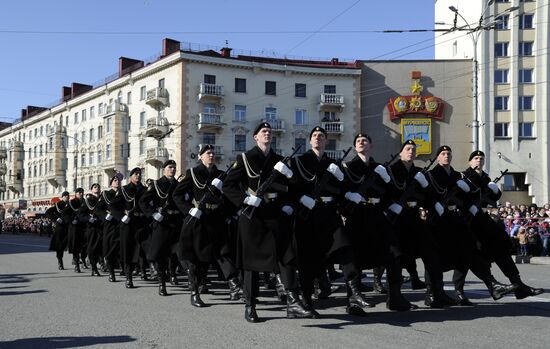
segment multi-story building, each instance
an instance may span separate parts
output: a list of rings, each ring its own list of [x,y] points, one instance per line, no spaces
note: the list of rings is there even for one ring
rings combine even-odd
[[[280,153],[290,153],[292,148],[300,145],[307,149],[309,130],[316,125],[322,125],[329,132],[328,155],[339,157],[343,148],[352,142],[354,134],[359,128],[361,69],[359,63],[339,62],[337,58],[330,61],[304,61],[233,55],[230,49],[194,51],[182,50],[179,42],[165,38],[162,54],[149,62],[120,57],[118,73],[94,85],[74,83],[69,87],[62,87],[62,98],[48,108],[27,106],[18,121],[0,130],[0,199],[8,209],[28,207],[29,212],[42,212],[61,191],[83,187],[87,190],[95,181],[105,187],[110,177],[119,172],[126,175],[130,169],[137,166],[143,168],[145,178],[159,178],[163,161],[171,158],[177,161],[179,173],[196,164],[200,144],[215,144],[219,167],[223,168],[240,153],[253,145],[252,130],[262,119],[271,122],[274,134],[273,147]]]
[[[498,0],[494,1],[478,0],[459,3],[454,0],[437,0],[435,4],[435,22],[453,23],[456,15],[458,28],[467,29],[466,21],[472,28],[477,28],[481,17],[481,26],[487,28],[470,33],[461,30],[445,33],[437,32],[435,36],[435,59],[476,59],[478,71],[478,97],[479,129],[479,145],[486,152],[487,168],[497,176],[499,170],[509,169],[509,174],[504,177],[503,185],[504,193],[502,200],[508,200],[518,203],[534,202],[540,204],[549,202],[549,146],[548,141],[549,129],[548,118],[550,106],[548,102],[549,32],[550,8],[547,1],[509,0]]]

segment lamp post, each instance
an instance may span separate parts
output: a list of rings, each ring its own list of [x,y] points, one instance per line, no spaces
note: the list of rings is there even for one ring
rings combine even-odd
[[[455,13],[455,17],[451,31],[456,30],[463,30],[463,28],[467,28],[468,34],[472,40],[473,50],[473,70],[474,74],[473,103],[473,110],[474,114],[471,127],[472,127],[473,150],[479,150],[479,130],[480,126],[479,115],[479,95],[478,91],[479,85],[479,71],[477,51],[477,44],[480,36],[483,30],[489,30],[494,29],[496,24],[501,21],[497,19],[494,21],[489,23],[485,23],[486,18],[485,15],[489,8],[494,2],[494,0],[489,0],[486,4],[482,12],[476,27],[472,27],[469,23],[459,12],[457,8],[453,6],[449,6],[450,10]],[[505,13],[512,12],[520,8],[517,6],[509,8],[503,12],[496,15],[495,18]],[[465,27],[457,28],[457,17],[460,17],[465,23]]]

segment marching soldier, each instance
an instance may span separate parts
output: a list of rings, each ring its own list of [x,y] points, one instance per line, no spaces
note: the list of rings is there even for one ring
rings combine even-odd
[[[512,245],[508,235],[484,210],[490,205],[494,207],[502,194],[498,187],[483,170],[486,155],[480,150],[476,150],[469,155],[469,166],[463,173],[464,179],[470,188],[470,193],[465,207],[469,209],[466,213],[469,217],[470,225],[482,254],[485,260],[490,263],[494,262],[516,288],[515,295],[518,300],[543,293],[543,289],[530,287],[522,282],[519,271],[511,257]],[[463,289],[467,272],[467,270],[454,270],[453,280],[456,289],[463,294]],[[464,304],[472,303],[462,294]]]
[[[86,228],[87,244],[87,252],[91,267],[91,276],[100,276],[97,265],[102,257],[102,242],[103,228],[102,223],[95,211],[95,209],[99,201],[101,189],[100,185],[97,182],[91,185],[91,193],[89,193],[84,196],[84,201],[87,211],[88,216]]]
[[[204,145],[199,152],[200,165],[188,170],[183,179],[179,183],[173,193],[174,201],[182,213],[190,215],[185,219],[180,237],[179,254],[180,263],[188,267],[189,284],[191,292],[191,305],[198,307],[205,307],[204,302],[200,299],[199,286],[207,272],[209,263],[215,259],[229,284],[231,301],[240,299],[240,290],[237,270],[232,261],[221,255],[222,248],[226,243],[226,216],[223,204],[224,197],[221,192],[224,172],[218,169],[215,164],[215,154],[213,145]]]
[[[73,254],[74,271],[81,274],[80,263],[80,258],[86,238],[85,237],[85,232],[86,222],[82,211],[83,207],[83,196],[84,192],[83,188],[77,188],[75,191],[75,197],[69,201],[64,210],[67,216],[70,217],[70,223],[68,226],[68,251]]]
[[[155,262],[155,266],[158,272],[159,288],[159,296],[168,296],[166,288],[166,273],[170,259],[175,250],[181,228],[182,215],[173,200],[173,192],[178,182],[175,177],[176,169],[176,162],[173,160],[167,160],[163,165],[163,175],[160,179],[152,181],[147,190],[141,197],[139,201],[139,207],[146,216],[153,219],[152,226],[152,232],[150,252],[150,257]]]
[[[49,250],[51,251],[55,251],[59,270],[64,270],[63,258],[64,252],[67,246],[67,226],[63,214],[65,207],[69,200],[69,192],[64,191],[61,196],[61,200],[57,202],[44,213],[54,225],[54,232],[50,241]]]
[[[457,269],[464,273],[469,269],[481,280],[485,283],[493,299],[499,299],[515,290],[516,286],[502,284],[495,280],[487,264],[476,251],[475,241],[471,231],[461,216],[459,210],[464,203],[470,188],[462,178],[461,174],[451,167],[452,151],[449,146],[443,145],[437,151],[437,165],[429,171],[427,177],[430,184],[427,199],[427,208],[432,211],[428,218],[431,233],[439,248],[440,260],[444,271],[453,269]],[[456,291],[459,298],[456,305],[472,305],[464,294],[463,289],[457,288]],[[426,306],[430,300],[426,297]]]
[[[237,207],[244,206],[239,218],[237,256],[237,266],[244,270],[243,289],[246,303],[245,310],[245,319],[249,322],[260,322],[256,309],[256,301],[259,285],[259,272],[280,272],[283,283],[288,291],[287,300],[287,318],[315,316],[310,310],[305,309],[299,298],[299,286],[294,265],[296,257],[292,244],[293,239],[290,216],[293,212],[288,194],[288,178],[292,177],[292,172],[284,162],[282,157],[276,154],[271,147],[271,125],[265,122],[256,127],[253,134],[256,145],[250,150],[238,156],[236,162],[224,181],[223,190],[228,199]]]
[[[125,205],[125,214],[121,219],[120,229],[121,257],[124,263],[126,278],[125,288],[133,288],[133,271],[139,261],[141,248],[140,242],[147,238],[148,232],[148,221],[138,204],[139,200],[146,190],[145,186],[141,182],[141,168],[137,167],[130,171],[128,184],[121,187],[121,193],[123,197]],[[146,273],[145,268],[142,263],[142,278]]]

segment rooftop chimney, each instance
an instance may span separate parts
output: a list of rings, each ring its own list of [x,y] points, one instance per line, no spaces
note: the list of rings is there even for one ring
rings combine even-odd
[[[222,47],[220,51],[222,56],[226,58],[228,58],[232,55],[231,54],[232,49],[228,47]]]
[[[63,86],[62,89],[62,101],[66,101],[70,99],[71,98],[71,94],[72,90],[71,87]]]
[[[163,44],[162,55],[163,57],[171,54],[180,50],[180,42],[172,39],[166,38],[164,39],[163,40]]]
[[[25,109],[21,109],[21,119],[22,121],[26,119],[27,114],[27,110]]]
[[[331,60],[331,64],[334,65],[338,65],[339,63],[339,59],[337,58],[332,58]]]
[[[144,66],[144,62],[140,60],[133,59],[125,57],[120,57],[119,60],[119,77],[121,77],[134,71],[143,67]]]
[[[74,98],[80,95],[93,89],[93,86],[84,84],[76,83],[72,83],[71,88],[72,91],[71,98]]]

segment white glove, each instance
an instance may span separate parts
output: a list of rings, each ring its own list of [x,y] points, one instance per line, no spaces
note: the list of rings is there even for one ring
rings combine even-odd
[[[75,217],[75,219],[73,219],[72,224],[75,225],[79,222],[78,221]]]
[[[202,211],[199,209],[194,207],[190,209],[189,214],[193,217],[197,219],[201,219],[200,218],[202,214]]]
[[[299,202],[310,210],[313,209],[316,203],[315,200],[310,197],[306,195],[304,195],[300,198]]]
[[[392,203],[394,204],[390,205],[388,209],[397,215],[401,215],[400,214],[402,211],[402,206],[396,203]]]
[[[498,194],[499,188],[498,190],[498,185],[495,183],[491,181],[492,182],[489,182],[487,186],[488,186],[488,188],[492,190],[494,194]]]
[[[385,167],[381,165],[378,165],[375,169],[374,171],[380,176],[385,183],[391,182],[390,181],[390,177]]]
[[[285,177],[290,179],[293,175],[293,173],[291,169],[285,164],[282,162],[280,161],[275,164],[274,169],[285,176]]]
[[[244,201],[245,204],[250,206],[257,207],[259,206],[262,200],[258,197],[254,195],[250,195],[245,198]]]
[[[428,186],[428,182],[425,176],[422,172],[419,172],[415,174],[414,179],[419,183],[422,188],[426,188]]]
[[[346,199],[355,203],[355,204],[359,204],[363,199],[363,198],[359,193],[353,192],[346,192],[345,195],[345,199]]]
[[[121,222],[123,222],[125,224],[129,224],[130,220],[130,217],[127,215],[126,215],[122,217]]]
[[[93,224],[96,220],[97,219],[93,216],[90,216],[89,220],[90,221],[88,222]]]
[[[288,215],[289,216],[291,216],[293,214],[294,210],[291,206],[287,205],[285,205],[282,207],[282,211]]]
[[[330,172],[339,182],[343,181],[344,177],[343,173],[337,165],[333,163],[332,163],[328,166],[327,171]]]
[[[223,182],[219,179],[218,178],[214,178],[211,183],[211,185],[218,189],[220,191],[222,191]]]
[[[60,224],[64,223],[63,222],[63,220],[60,216],[59,218],[57,218],[56,222]]]
[[[434,207],[439,216],[442,216],[444,212],[444,207],[440,204],[442,203],[436,202],[436,205],[435,203]]]
[[[469,212],[473,215],[471,216],[475,216],[478,212],[478,207],[477,209],[476,205],[471,205],[469,209]]]
[[[467,183],[461,179],[457,181],[456,184],[461,190],[467,193],[470,191],[470,188]]]
[[[113,217],[109,212],[105,217],[106,222],[107,221],[111,221]]]
[[[155,212],[152,216],[157,222],[161,222],[162,221],[164,217],[161,213],[157,212]]]

